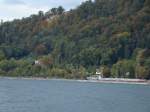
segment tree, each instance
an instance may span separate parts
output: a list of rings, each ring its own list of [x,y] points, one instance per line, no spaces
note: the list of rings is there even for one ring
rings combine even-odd
[[[52,15],[56,15],[57,13],[57,8],[52,8],[51,11]]]
[[[102,66],[101,69],[103,76],[103,77],[107,78],[111,77],[111,73],[110,68],[106,66]]]
[[[16,68],[17,66],[17,64],[15,60],[13,59],[9,60],[6,60],[0,61],[0,69],[6,72],[8,72]]]
[[[144,51],[143,49],[139,51],[137,55],[136,61],[138,65],[144,65],[145,58],[144,54],[145,50]]]
[[[44,56],[38,60],[42,63],[42,64],[48,67],[52,67],[53,63],[53,59],[51,55],[47,55],[49,56]]]
[[[149,65],[150,62],[149,63],[150,58],[150,50],[148,49],[143,49],[139,50],[139,51],[136,58],[136,64],[137,62],[136,67],[136,76],[137,78],[148,79],[150,78],[150,68],[149,70],[150,66],[150,63]]]
[[[135,62],[132,60],[121,60],[119,61],[115,64],[112,66],[111,73],[113,77],[119,77],[122,78],[120,77],[125,78],[135,78]]]
[[[148,67],[142,66],[137,66],[136,69],[136,77],[142,79],[150,79],[150,71]]]
[[[38,45],[37,45],[35,49],[35,53],[38,55],[42,55],[47,53],[47,48],[44,46],[46,45],[40,44]]]
[[[60,5],[57,9],[58,16],[59,15],[60,15],[66,10],[61,6]]]
[[[0,50],[0,61],[4,60],[5,59],[5,55],[3,51]]]
[[[41,18],[42,17],[44,16],[44,12],[43,11],[39,11],[38,14]]]

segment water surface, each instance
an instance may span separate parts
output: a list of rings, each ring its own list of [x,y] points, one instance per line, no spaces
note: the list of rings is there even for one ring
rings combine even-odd
[[[7,79],[0,79],[0,112],[150,112],[150,86],[142,85],[117,84],[110,84],[79,82],[74,81],[52,80],[25,80],[17,79],[13,80]]]

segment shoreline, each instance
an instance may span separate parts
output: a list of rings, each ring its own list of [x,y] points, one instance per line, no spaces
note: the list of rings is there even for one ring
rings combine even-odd
[[[69,81],[84,82],[96,83],[100,83],[115,84],[130,84],[145,85],[150,85],[150,80],[135,79],[130,79],[116,78],[106,78],[99,80],[89,80],[75,79],[65,79],[61,78],[63,79],[59,78],[50,78],[36,77],[4,77],[0,76],[0,79],[6,79],[15,80],[19,79],[24,80],[55,80],[59,81],[60,80],[65,81]]]

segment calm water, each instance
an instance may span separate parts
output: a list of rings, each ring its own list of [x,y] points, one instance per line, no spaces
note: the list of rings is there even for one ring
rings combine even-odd
[[[18,80],[0,79],[0,112],[150,112],[150,86],[139,85],[117,84],[111,84],[91,83],[85,83],[73,81],[69,81],[47,80]]]

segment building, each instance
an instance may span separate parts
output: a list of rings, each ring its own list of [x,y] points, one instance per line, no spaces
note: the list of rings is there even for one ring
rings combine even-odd
[[[95,75],[91,76],[92,77],[87,77],[87,80],[99,80],[103,78],[103,76],[102,72],[98,69],[96,69],[96,71]]]
[[[102,69],[96,69],[96,75],[100,76],[99,77],[99,78],[103,78],[103,76]]]
[[[44,64],[39,60],[35,60],[34,64],[37,65],[43,66],[42,65]]]

